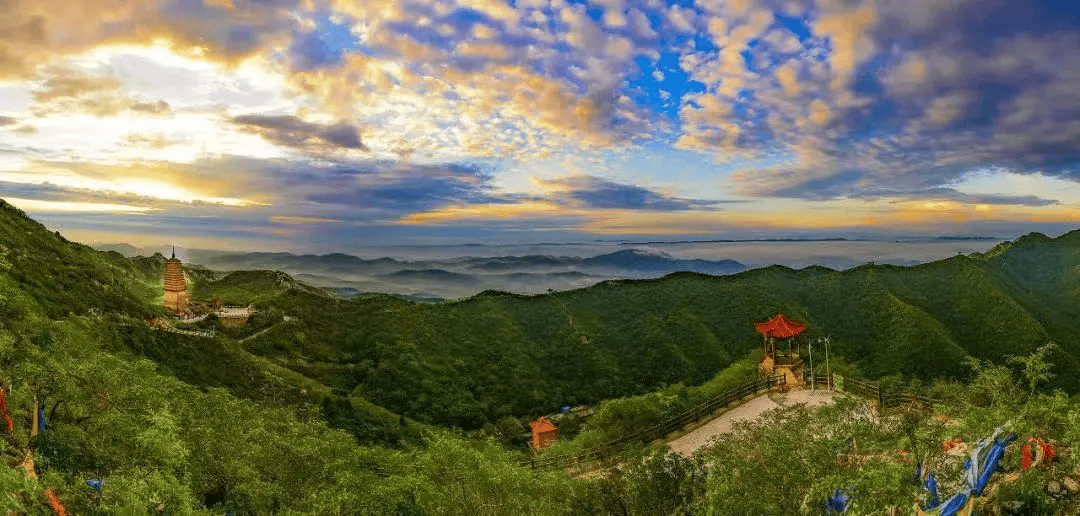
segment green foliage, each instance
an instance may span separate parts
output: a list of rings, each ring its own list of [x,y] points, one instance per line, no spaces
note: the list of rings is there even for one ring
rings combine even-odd
[[[676,454],[669,454],[654,450],[644,450],[634,454],[627,454],[622,464],[600,476],[592,483],[590,497],[579,502],[574,511],[580,514],[643,515],[668,516],[705,514],[707,506],[705,498],[709,470],[703,457],[686,458]]]
[[[810,324],[806,341],[830,334],[836,371],[861,374],[874,379],[893,376],[899,380],[969,377],[968,356],[1000,365],[1013,355],[1026,355],[1050,340],[1061,343],[1046,355],[1045,387],[1080,393],[1080,344],[1073,331],[1080,314],[1080,296],[1068,296],[1060,289],[1071,286],[1080,260],[1080,241],[1069,234],[1057,239],[1020,245],[985,255],[960,256],[914,267],[864,266],[841,272],[819,269],[794,270],[776,266],[723,277],[684,273],[647,281],[608,281],[586,289],[535,296],[488,292],[463,301],[434,304],[411,303],[388,295],[345,301],[282,286],[290,281],[267,273],[235,273],[214,282],[236,301],[298,317],[297,324],[271,325],[266,333],[244,342],[245,349],[321,382],[341,394],[355,392],[374,403],[426,423],[474,430],[506,416],[529,418],[568,405],[595,404],[603,400],[660,390],[669,385],[702,383],[759,345],[752,324],[781,311]],[[1046,259],[1052,266],[1035,276],[1019,272],[1019,262]],[[1051,271],[1066,276],[1065,287],[1054,286]],[[825,365],[815,352],[818,369]]]
[[[548,453],[562,454],[597,445],[646,429],[720,394],[756,375],[756,364],[762,355],[759,351],[749,357],[736,362],[702,385],[693,388],[678,384],[648,394],[608,400],[602,403],[587,422],[583,431],[570,443],[562,442]]]
[[[236,273],[223,277],[191,270],[196,295],[256,306],[263,312],[247,329],[208,340],[152,331],[142,321],[160,312],[160,258],[130,260],[66,241],[0,202],[0,383],[10,388],[8,404],[16,430],[0,438],[0,453],[11,463],[32,452],[41,479],[27,479],[21,468],[0,464],[0,512],[44,514],[46,486],[59,496],[72,514],[221,513],[246,514],[788,514],[819,513],[825,498],[837,487],[853,486],[857,513],[909,504],[916,494],[903,453],[925,455],[946,487],[957,484],[959,467],[938,451],[944,438],[983,438],[1006,420],[1024,435],[1051,436],[1064,446],[1080,445],[1080,406],[1057,387],[1077,392],[1076,345],[1078,233],[1055,239],[1026,238],[982,256],[961,257],[913,268],[866,266],[842,272],[772,267],[723,278],[680,273],[660,280],[607,282],[588,289],[533,297],[491,293],[455,303],[417,305],[388,295],[338,301],[275,272]],[[738,360],[759,343],[749,323],[781,310],[811,325],[810,338],[832,334],[837,371],[893,378],[899,387],[918,377],[951,403],[939,408],[956,426],[919,416],[883,420],[868,414],[864,401],[849,398],[817,411],[797,406],[742,425],[690,459],[639,448],[591,479],[570,479],[563,472],[535,473],[518,465],[521,455],[495,442],[511,443],[523,420],[569,405],[606,401],[570,446],[605,440],[666,417],[719,393],[753,372],[757,356]],[[1032,471],[987,502],[1030,514],[1061,512],[1068,502],[1045,497],[1044,482],[1059,470]],[[46,403],[47,428],[35,437],[30,434],[35,384]],[[422,423],[489,429],[496,440],[471,440]],[[1061,472],[1077,466],[1076,456],[1063,456]],[[944,380],[970,373],[970,386]],[[89,478],[105,481],[101,493],[85,484]],[[1022,264],[1034,260],[1044,265],[1028,271]]]

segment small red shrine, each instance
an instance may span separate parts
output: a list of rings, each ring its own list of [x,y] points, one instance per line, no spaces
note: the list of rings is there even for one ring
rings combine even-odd
[[[554,424],[544,416],[542,416],[529,424],[532,432],[532,439],[531,444],[534,449],[539,450],[547,447],[554,443],[557,438],[558,431]]]

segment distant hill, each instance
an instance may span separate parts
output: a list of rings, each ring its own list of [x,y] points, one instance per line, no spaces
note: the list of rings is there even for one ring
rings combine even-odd
[[[479,279],[474,276],[447,271],[439,269],[431,269],[417,270],[407,269],[394,272],[385,276],[393,279],[419,281],[424,282],[430,281],[460,283],[468,284],[477,282]]]
[[[582,263],[589,266],[613,267],[643,271],[686,272],[696,272],[708,274],[729,274],[743,271],[747,268],[742,264],[734,260],[711,261],[699,259],[689,260],[673,258],[665,253],[648,253],[633,249],[629,249],[584,259]]]
[[[106,252],[111,251],[115,251],[127,257],[133,257],[144,253],[141,249],[132,245],[125,243],[118,243],[116,244],[100,244],[91,246],[98,250]]]
[[[226,274],[219,278],[200,274],[200,270],[188,268],[187,272],[189,276],[195,276],[200,279],[191,285],[191,296],[196,299],[211,299],[216,298],[227,304],[245,304],[272,298],[287,292],[302,293],[320,297],[330,297],[325,291],[296,280],[284,272],[260,270],[254,271],[238,271]]]
[[[473,258],[468,260],[468,267],[488,271],[518,270],[532,268],[550,268],[571,266],[581,264],[583,259],[572,257],[560,257],[540,255],[526,255],[524,256],[509,256],[485,258]]]

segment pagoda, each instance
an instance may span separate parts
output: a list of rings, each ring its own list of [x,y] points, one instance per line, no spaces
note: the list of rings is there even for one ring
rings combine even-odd
[[[173,246],[172,257],[165,262],[164,287],[164,307],[176,313],[183,313],[187,308],[190,301],[185,277],[182,262],[175,257],[175,248]]]
[[[760,372],[764,374],[780,374],[784,376],[787,388],[795,388],[802,384],[802,368],[803,364],[798,343],[793,338],[801,334],[807,329],[807,325],[788,319],[784,314],[779,313],[764,323],[755,323],[756,332],[762,335],[765,353],[758,366]],[[776,344],[776,338],[784,339],[788,345],[786,350]]]

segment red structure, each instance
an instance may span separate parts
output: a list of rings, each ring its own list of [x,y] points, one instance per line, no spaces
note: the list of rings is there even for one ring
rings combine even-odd
[[[781,313],[776,315],[768,321],[763,323],[755,323],[756,331],[766,337],[783,338],[789,338],[801,333],[806,329],[806,325],[791,321]]]
[[[531,443],[533,448],[539,450],[547,447],[554,443],[557,438],[558,431],[554,424],[544,416],[542,416],[529,424],[532,432],[532,439]]]
[[[798,342],[794,342],[794,337],[804,332],[808,326],[789,319],[781,313],[762,323],[755,323],[756,331],[762,335],[765,355],[759,365],[759,371],[763,374],[784,374],[786,385],[793,388],[802,382],[802,362]],[[786,349],[779,349],[775,341],[779,338],[787,341]]]

